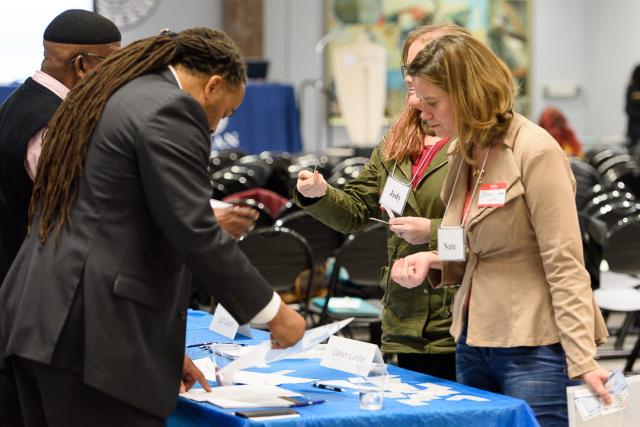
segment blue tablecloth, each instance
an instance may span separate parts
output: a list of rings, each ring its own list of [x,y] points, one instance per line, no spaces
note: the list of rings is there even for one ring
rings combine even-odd
[[[257,154],[263,151],[283,151],[295,153],[302,150],[302,145],[298,112],[295,99],[294,90],[291,85],[283,84],[256,82],[250,82],[247,86],[244,100],[233,116],[222,121],[212,139],[212,149],[219,150],[231,148],[239,148],[251,154]]]
[[[199,426],[257,426],[261,425],[330,427],[339,426],[357,427],[384,426],[408,427],[415,426],[484,426],[538,426],[529,405],[520,400],[479,390],[389,365],[389,374],[401,376],[402,382],[414,385],[429,382],[448,386],[464,394],[487,398],[489,402],[435,400],[424,406],[413,407],[398,403],[395,399],[385,398],[382,411],[363,411],[358,408],[358,396],[351,390],[337,392],[313,388],[310,383],[280,386],[301,393],[310,399],[325,399],[325,404],[296,408],[302,417],[264,422],[251,421],[233,415],[233,409],[221,409],[207,403],[200,403],[180,398],[176,410],[167,422],[170,427]],[[354,375],[319,366],[319,359],[290,359],[274,363],[267,369],[251,369],[255,371],[271,372],[285,369],[294,370],[290,375],[309,378],[330,379],[346,379]],[[221,336],[207,330],[212,317],[206,313],[190,311],[188,320],[187,341],[191,344],[212,341],[222,341]],[[211,355],[208,351],[197,348],[188,348],[187,353],[195,359]],[[267,332],[256,331],[255,339],[244,339],[247,344],[269,338]]]

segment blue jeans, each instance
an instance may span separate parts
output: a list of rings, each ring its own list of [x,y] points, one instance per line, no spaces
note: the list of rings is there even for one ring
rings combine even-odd
[[[560,344],[555,344],[546,346],[502,348],[473,347],[466,344],[466,327],[459,340],[456,351],[456,364],[457,382],[488,391],[499,393],[524,400],[529,404],[541,426],[567,426],[568,422],[566,391],[566,387],[582,383],[568,378],[564,352]]]

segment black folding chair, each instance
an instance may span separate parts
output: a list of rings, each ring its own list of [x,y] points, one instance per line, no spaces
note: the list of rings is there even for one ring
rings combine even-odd
[[[362,294],[373,293],[381,293],[379,286],[382,268],[388,264],[387,242],[388,230],[384,224],[372,224],[357,233],[349,235],[342,245],[335,252],[335,261],[328,286],[328,294],[321,308],[310,304],[309,310],[319,316],[319,324],[326,323],[350,317],[355,317],[353,324],[369,324],[371,332],[377,330],[381,322],[382,306],[379,298],[363,298],[367,303],[376,308],[376,314],[372,315],[368,312],[366,316],[351,312],[347,313],[332,312],[329,307],[331,297],[351,296],[357,293],[356,289],[361,287]],[[340,268],[345,268],[349,276],[349,290],[339,283]],[[352,335],[348,327],[343,331],[348,335]],[[377,337],[372,336],[372,341],[378,341]]]
[[[339,233],[304,211],[295,211],[276,220],[275,227],[285,227],[295,231],[304,237],[311,247],[313,253],[315,265],[324,265],[325,261],[334,254],[334,251],[342,244],[344,237],[342,233]]]
[[[278,228],[260,228],[253,231],[239,242],[239,246],[254,266],[270,284],[276,292],[289,291],[293,290],[295,280],[304,270],[309,270],[306,296],[303,302],[293,307],[306,317],[308,304],[313,281],[313,255],[310,247],[304,238],[299,234],[284,227]]]

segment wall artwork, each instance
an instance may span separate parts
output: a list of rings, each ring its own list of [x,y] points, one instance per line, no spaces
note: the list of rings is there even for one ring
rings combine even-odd
[[[530,52],[530,0],[327,0],[326,29],[330,41],[325,50],[325,83],[330,90],[334,89],[330,57],[332,50],[342,45],[366,39],[385,46],[387,54],[387,91],[385,112],[386,118],[392,118],[401,110],[407,90],[400,70],[403,43],[408,33],[418,26],[441,23],[453,23],[463,26],[487,44],[510,68],[518,86],[517,110],[526,115],[530,108],[528,81],[531,67]],[[328,120],[333,124],[341,124],[341,111],[336,101],[329,101]]]

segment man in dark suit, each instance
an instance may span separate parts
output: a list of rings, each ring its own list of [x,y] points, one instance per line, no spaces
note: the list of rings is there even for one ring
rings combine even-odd
[[[180,380],[193,381],[192,371],[181,374],[184,358],[186,310],[191,272],[241,324],[250,321],[269,324],[275,348],[292,345],[304,334],[304,320],[284,304],[242,254],[234,240],[221,230],[209,210],[210,185],[206,171],[209,149],[209,133],[222,117],[230,116],[243,99],[246,78],[244,62],[235,44],[219,31],[198,28],[137,41],[108,58],[75,88],[50,122],[34,187],[31,230],[0,290],[0,361],[6,362],[17,384],[26,425],[114,425],[123,421],[130,425],[161,425],[174,408]]]

